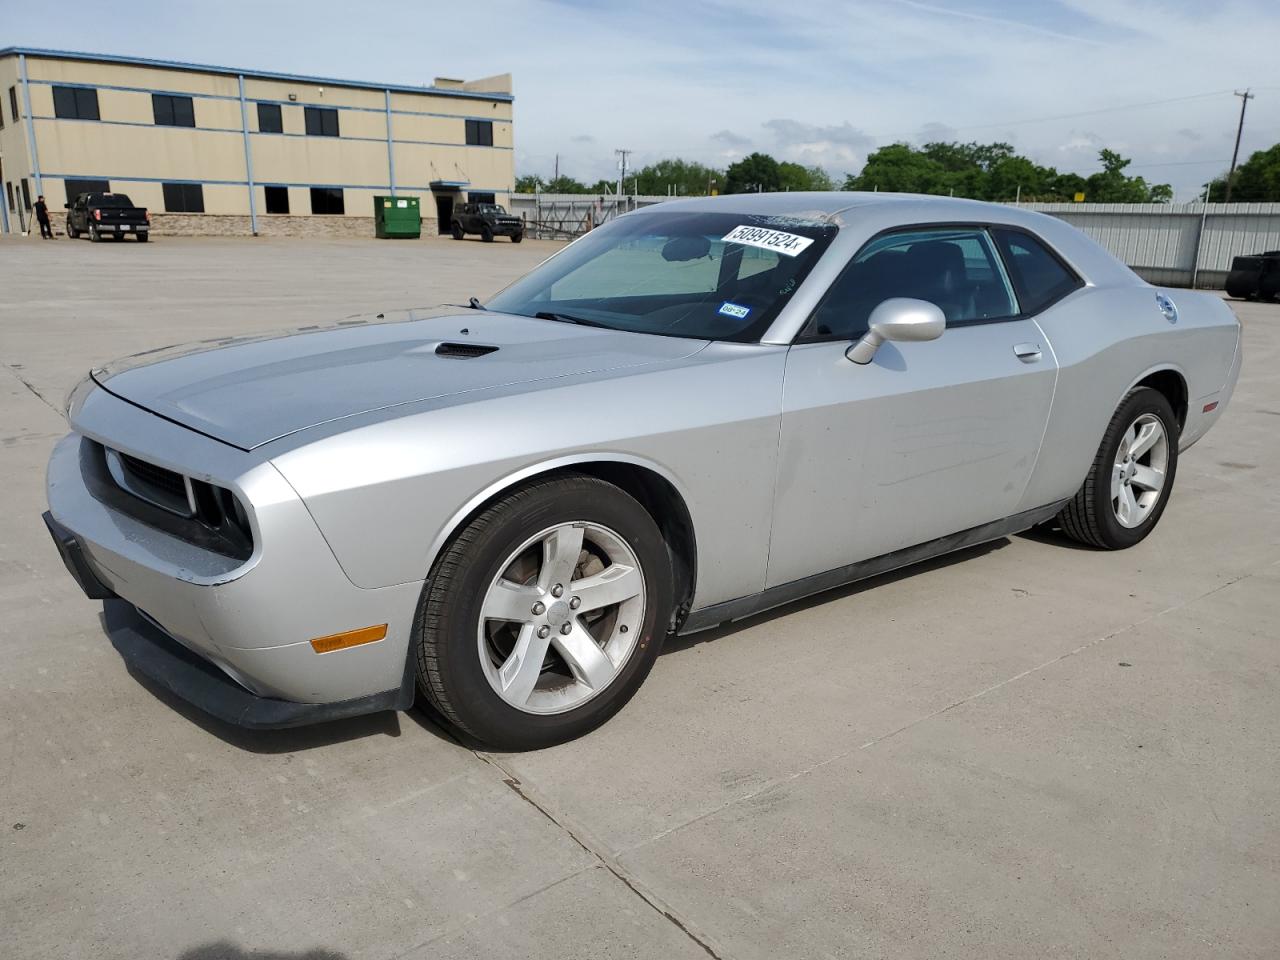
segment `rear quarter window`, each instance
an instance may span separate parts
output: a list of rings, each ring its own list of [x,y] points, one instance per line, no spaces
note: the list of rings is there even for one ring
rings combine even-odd
[[[992,230],[1018,296],[1023,314],[1037,314],[1082,285],[1082,280],[1045,244],[1037,238],[1021,231],[998,228]]]

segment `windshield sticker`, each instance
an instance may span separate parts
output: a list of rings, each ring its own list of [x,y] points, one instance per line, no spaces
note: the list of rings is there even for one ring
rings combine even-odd
[[[751,311],[751,308],[728,302],[723,302],[718,311],[719,314],[739,319],[745,319]]]
[[[774,251],[782,255],[793,257],[801,253],[812,243],[814,239],[786,232],[747,225],[741,225],[736,227],[722,238],[723,242],[740,244]]]

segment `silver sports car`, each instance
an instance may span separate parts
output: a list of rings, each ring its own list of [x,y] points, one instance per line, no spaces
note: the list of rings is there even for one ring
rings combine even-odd
[[[1169,502],[1179,456],[1221,416],[1240,371],[1240,325],[1217,296],[1154,288],[1065,222],[1009,207],[930,197],[788,193],[669,202],[622,217],[576,241],[485,303],[339,323],[333,327],[149,353],[92,372],[69,400],[70,434],[57,445],[48,468],[49,527],[69,570],[90,598],[104,599],[106,631],[130,668],[225,721],[257,727],[285,726],[410,706],[418,694],[474,739],[505,748],[532,748],[580,735],[605,721],[637,691],[669,634],[698,631],[871,575],[1052,521],[1067,536],[1104,550],[1131,546],[1150,534]]]

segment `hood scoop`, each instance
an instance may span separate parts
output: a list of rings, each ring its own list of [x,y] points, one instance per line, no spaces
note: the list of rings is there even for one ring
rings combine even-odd
[[[435,349],[434,353],[441,357],[459,359],[471,359],[480,357],[499,351],[499,346],[490,345],[450,342],[442,342]]]

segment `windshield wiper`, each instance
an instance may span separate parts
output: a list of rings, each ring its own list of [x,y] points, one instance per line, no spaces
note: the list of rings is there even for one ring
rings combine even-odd
[[[585,318],[563,313],[540,311],[534,314],[535,318],[601,328],[610,329],[615,329],[601,322]]]
[[[476,310],[484,311],[488,309],[474,296],[469,297],[469,308]]]

